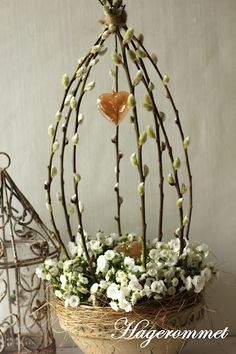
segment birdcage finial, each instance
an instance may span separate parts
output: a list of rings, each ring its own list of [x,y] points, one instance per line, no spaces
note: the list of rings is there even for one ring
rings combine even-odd
[[[4,170],[8,169],[11,164],[11,160],[10,156],[6,153],[4,152],[0,152],[0,170]],[[6,166],[2,165],[2,157],[6,159],[5,164],[5,165]],[[1,166],[5,166],[3,167]]]

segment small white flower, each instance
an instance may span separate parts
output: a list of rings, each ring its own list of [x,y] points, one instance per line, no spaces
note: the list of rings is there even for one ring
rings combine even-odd
[[[97,272],[106,272],[108,268],[108,265],[107,260],[104,255],[100,255],[97,260]]]
[[[111,261],[115,256],[115,252],[112,250],[107,250],[104,255],[105,255],[105,258],[109,261]]]
[[[206,267],[208,268],[203,269],[201,272],[201,276],[202,276],[204,277],[206,282],[210,280],[212,276],[212,272],[210,268]]]
[[[46,274],[45,274],[43,265],[39,265],[41,266],[37,267],[35,272],[38,277],[44,280],[46,279]]]
[[[59,290],[55,290],[55,296],[59,298],[60,299],[64,298],[63,297],[63,295],[61,291]]]
[[[124,261],[124,265],[131,269],[134,268],[135,264],[135,262],[133,258],[129,257],[125,257]]]
[[[67,279],[65,275],[61,275],[60,277],[61,287],[63,290],[67,284]]]
[[[98,283],[94,283],[91,287],[90,289],[90,293],[93,295],[97,293],[99,287]]]
[[[187,291],[191,290],[192,288],[192,278],[189,276],[188,276],[185,281],[185,286]]]
[[[121,309],[127,311],[125,312],[130,312],[132,311],[132,307],[131,303],[124,299],[123,298],[120,302],[119,300],[119,306]]]
[[[118,304],[114,301],[110,302],[109,304],[114,311],[119,311],[119,309]]]
[[[154,281],[151,285],[151,290],[156,293],[160,294],[165,290],[165,286],[163,281],[161,280],[159,281]]]
[[[176,277],[172,279],[172,285],[175,287],[177,287],[179,283],[178,277],[177,279]]]
[[[107,290],[107,294],[108,298],[111,298],[113,300],[118,300],[119,298],[119,289],[117,284],[113,283],[112,284],[108,286]]]
[[[78,296],[74,295],[72,295],[69,299],[69,305],[74,308],[78,307],[80,302],[80,298]]]
[[[205,258],[207,257],[209,253],[209,249],[207,245],[205,244],[201,244],[197,246],[196,249],[198,252],[202,252],[203,253]]]
[[[99,284],[99,287],[102,289],[107,289],[107,288],[109,285],[109,283],[104,280],[101,280]]]
[[[168,295],[172,296],[175,295],[176,291],[176,288],[173,286],[171,286],[171,287],[167,289],[167,291]]]
[[[192,281],[192,283],[195,289],[193,290],[197,293],[200,293],[203,289],[205,285],[205,277],[203,276],[197,276],[199,275],[195,276],[194,277]]]
[[[138,280],[131,280],[128,285],[128,288],[132,291],[138,291],[142,290],[142,286],[139,282]]]
[[[160,252],[156,249],[151,249],[149,253],[150,258],[154,260],[155,259],[159,258],[160,254]]]

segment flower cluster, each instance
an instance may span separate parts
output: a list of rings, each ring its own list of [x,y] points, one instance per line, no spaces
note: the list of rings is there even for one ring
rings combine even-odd
[[[134,305],[151,299],[158,300],[185,292],[192,292],[199,293],[204,289],[205,285],[216,273],[213,264],[207,263],[208,249],[207,245],[185,240],[186,246],[181,256],[179,238],[166,242],[160,242],[156,240],[149,241],[147,245],[147,265],[146,270],[142,265],[142,244],[140,238],[135,234],[128,234],[121,237],[116,234],[107,235],[102,232],[98,232],[95,239],[91,239],[86,235],[87,248],[95,271],[96,281],[90,274],[88,265],[79,234],[75,242],[69,242],[69,249],[71,256],[70,260],[63,260],[56,261],[49,259],[37,268],[36,272],[39,277],[46,280],[52,285],[55,296],[64,301],[65,306],[77,307],[82,303],[90,303],[94,305],[108,304],[116,311],[121,310],[132,311]]]

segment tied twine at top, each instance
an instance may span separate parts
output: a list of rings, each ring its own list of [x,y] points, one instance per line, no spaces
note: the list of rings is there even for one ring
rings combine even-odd
[[[121,10],[116,13],[110,13],[106,15],[104,19],[100,20],[100,23],[103,24],[108,25],[112,24],[116,26],[116,27],[120,27],[125,25],[127,20],[127,14],[124,8],[124,6]]]

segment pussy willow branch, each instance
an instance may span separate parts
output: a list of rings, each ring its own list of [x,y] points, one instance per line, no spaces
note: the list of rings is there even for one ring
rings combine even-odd
[[[192,181],[192,177],[190,163],[187,149],[184,149],[186,165],[187,167],[189,183],[189,208],[188,217],[189,221],[186,229],[186,233],[185,235],[188,240],[189,238],[189,234],[191,221],[193,205],[193,194]],[[167,97],[169,98],[175,114],[176,119],[175,121],[178,127],[182,141],[183,143],[185,137],[183,131],[179,116],[179,113],[174,102],[173,98],[167,85],[165,87],[167,93]],[[163,80],[163,76],[160,71],[158,67],[142,43],[135,37],[134,38],[136,42],[137,42],[147,55],[148,58],[154,67],[158,74],[161,80]]]
[[[79,225],[79,226],[78,230],[81,236],[83,246],[86,257],[87,260],[89,265],[90,271],[95,281],[95,276],[92,264],[92,261],[87,249],[83,226],[82,214],[79,207],[79,202],[78,183],[77,183],[74,178],[74,191],[76,196],[76,200],[74,201],[76,209]],[[74,133],[78,132],[79,125],[78,118],[80,110],[82,100],[85,93],[85,86],[89,77],[89,76],[91,69],[91,65],[88,71],[87,69],[87,72],[83,81],[83,84],[81,88],[81,92],[79,97],[76,109],[76,115]],[[76,144],[73,148],[73,174],[77,173],[77,151]],[[88,67],[92,59],[95,59],[97,56],[97,54],[93,54],[95,55],[91,55],[86,63],[86,67]],[[101,45],[105,42],[103,41],[99,42],[97,42]]]
[[[120,236],[122,234],[121,223],[121,207],[120,188],[119,184],[120,182],[120,162],[121,158],[119,148],[119,125],[117,125],[116,128],[115,142],[116,154],[116,183],[115,190],[117,198],[117,215],[115,218],[116,222],[117,220],[118,232]],[[117,93],[119,88],[118,75],[118,66],[116,66],[115,73],[115,89]],[[117,34],[115,34],[115,52],[118,53],[118,41]]]
[[[164,202],[164,179],[163,170],[162,151],[161,147],[160,130],[160,125],[157,117],[154,113],[153,115],[155,127],[156,138],[156,142],[158,154],[158,158],[159,176],[160,179],[159,184],[160,194],[159,217],[158,236],[158,240],[161,241],[163,237],[163,224]],[[148,74],[145,66],[142,59],[140,57],[139,62],[135,60],[135,64],[138,70],[142,69],[143,74],[145,75],[146,81],[146,87],[150,87],[148,86],[151,81]],[[135,50],[137,49],[137,48],[133,42],[132,40],[131,42]],[[150,97],[150,90],[148,90],[148,93]],[[127,48],[129,49],[129,47],[127,44]],[[139,64],[140,61],[140,66]]]
[[[139,140],[140,134],[137,110],[136,105],[133,109],[134,120],[134,124],[136,135],[137,146],[138,154],[138,168],[139,172],[140,182],[144,184],[144,192],[145,190],[145,179],[143,171],[142,150],[142,145],[139,144]],[[140,211],[141,209],[142,227],[142,232],[143,252],[143,265],[146,269],[147,256],[146,245],[146,232],[147,226],[146,221],[145,198],[145,191],[144,194],[140,196],[141,202],[141,206]],[[127,60],[126,52],[126,48],[123,45],[123,38],[119,30],[120,29],[117,29],[117,33],[119,38],[122,54],[123,60],[123,67],[126,74],[129,86],[130,91],[134,96],[135,98],[135,89],[132,83],[131,77]]]

